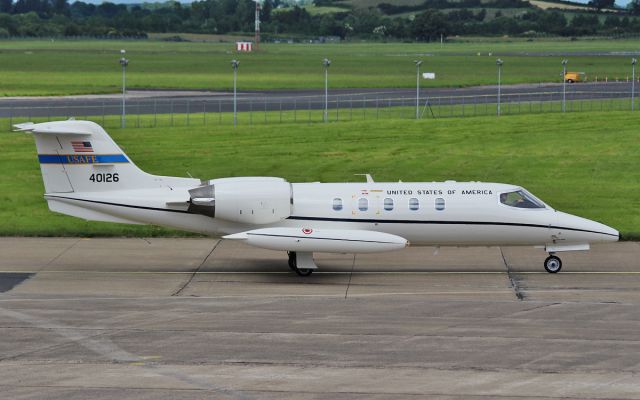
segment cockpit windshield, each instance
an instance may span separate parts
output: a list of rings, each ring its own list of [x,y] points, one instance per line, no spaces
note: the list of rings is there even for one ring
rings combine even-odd
[[[508,206],[519,208],[523,208],[536,209],[545,208],[545,205],[538,200],[527,192],[522,190],[510,192],[500,194],[500,202]]]

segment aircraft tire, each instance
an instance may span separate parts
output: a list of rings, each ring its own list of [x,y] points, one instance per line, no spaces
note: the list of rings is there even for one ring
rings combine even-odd
[[[294,272],[295,271],[299,276],[301,276],[305,277],[311,275],[313,271],[313,269],[303,269],[295,268]]]
[[[546,258],[544,262],[544,266],[545,270],[549,273],[556,273],[560,271],[562,267],[562,263],[559,257],[558,257],[554,255],[550,255],[550,256]]]

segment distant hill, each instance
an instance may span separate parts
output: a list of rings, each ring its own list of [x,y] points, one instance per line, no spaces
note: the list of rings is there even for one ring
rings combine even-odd
[[[464,8],[474,10],[486,9],[490,17],[498,11],[504,16],[520,14],[528,9],[556,9],[568,12],[590,12],[594,9],[585,3],[587,2],[556,0],[316,0],[316,4],[321,6],[315,8],[315,12],[319,13],[335,11],[337,6],[342,8],[337,11],[348,9],[365,9],[376,8],[384,14],[391,16],[405,16],[422,12],[428,9],[436,9],[447,11]],[[618,11],[616,10],[603,10],[607,11]]]

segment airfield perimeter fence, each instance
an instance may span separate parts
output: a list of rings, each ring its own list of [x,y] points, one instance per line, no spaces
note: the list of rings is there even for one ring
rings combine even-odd
[[[233,101],[229,99],[193,98],[186,100],[177,98],[160,100],[148,99],[129,99],[126,104],[126,127],[151,127],[233,125]],[[115,98],[100,103],[80,101],[36,107],[26,106],[0,107],[0,118],[8,130],[15,124],[25,122],[41,122],[71,118],[91,120],[107,128],[121,128],[122,103]],[[324,97],[313,96],[305,99],[269,98],[238,99],[237,125],[247,125],[290,123],[318,123],[324,121]],[[349,96],[333,96],[329,101],[327,117],[328,122],[388,119],[416,119],[416,98],[407,96],[379,95]],[[456,96],[424,97],[420,99],[419,114],[421,119],[484,116],[498,116],[497,95],[475,95],[471,96]],[[630,91],[575,91],[565,93],[564,112],[632,111]],[[551,113],[563,112],[562,92],[540,92],[502,94],[500,101],[500,115]],[[638,110],[640,103],[635,98],[634,110]]]

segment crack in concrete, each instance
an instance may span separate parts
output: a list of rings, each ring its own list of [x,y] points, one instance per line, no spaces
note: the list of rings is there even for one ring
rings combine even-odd
[[[355,266],[356,260],[356,254],[354,254],[350,273],[349,276],[349,278],[346,289],[344,299],[347,299],[348,295],[348,292],[351,285],[352,278]]]
[[[217,240],[217,241],[211,250],[203,260],[197,267],[193,272],[189,278],[178,290],[174,292],[171,296],[180,296],[180,295],[193,280],[199,271],[223,240]]]
[[[43,271],[43,270],[51,265],[61,257],[67,252],[70,250],[78,243],[83,239],[79,238],[69,246],[63,250],[57,255],[43,266],[39,269],[36,272],[36,274]]]
[[[502,249],[502,247],[499,247],[499,248],[504,265],[506,269],[507,275],[515,294],[516,298],[521,301],[523,301],[525,297],[519,286],[517,281],[514,276],[513,277],[508,263]]]

